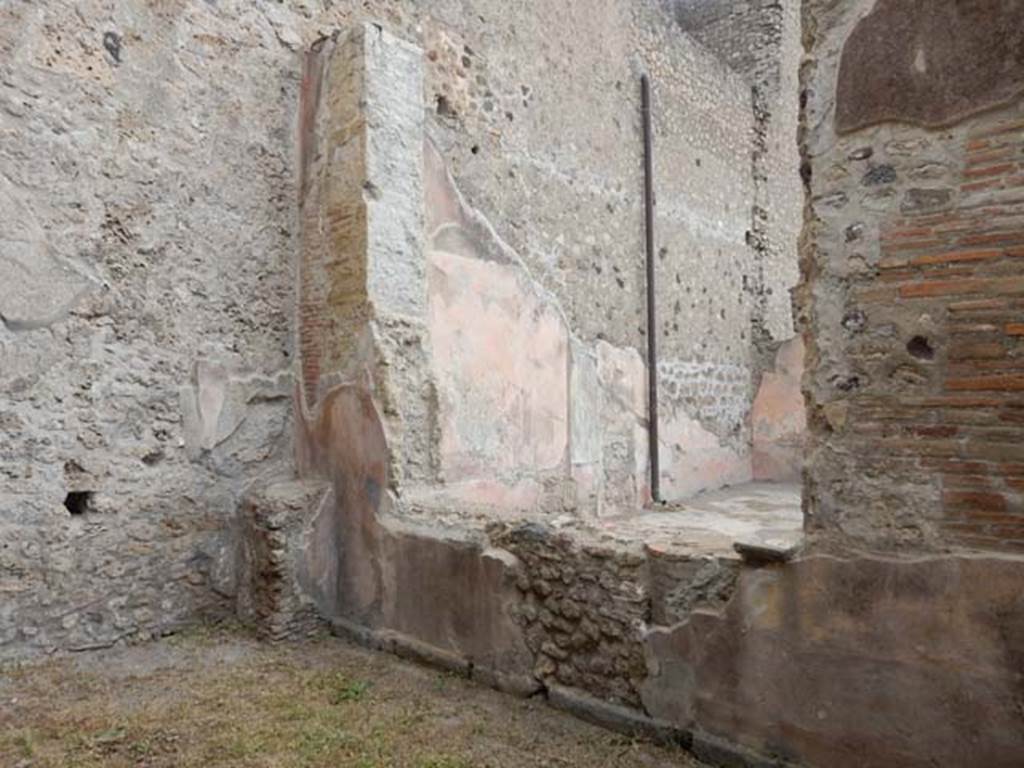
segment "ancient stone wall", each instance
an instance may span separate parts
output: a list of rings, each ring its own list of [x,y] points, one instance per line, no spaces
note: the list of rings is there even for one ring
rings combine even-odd
[[[870,263],[862,276],[884,299],[884,323],[873,342],[892,339],[872,363],[896,371],[912,357],[947,386],[949,365],[931,342],[951,284],[967,292],[965,312],[994,311],[1003,324],[973,322],[970,331],[1014,340],[1004,314],[1016,310],[1016,244],[991,201],[982,208],[992,218],[954,219],[955,238],[986,237],[960,251],[932,230],[891,238],[867,222],[906,201],[912,206],[939,197],[894,187],[908,168],[947,162],[930,158],[931,140],[976,142],[973,153],[1000,155],[966,167],[949,197],[985,192],[1013,201],[1017,150],[1002,139],[1020,130],[1004,84],[994,79],[996,103],[961,127],[920,129],[929,142],[905,148],[887,138],[919,129],[867,121],[833,97],[835,69],[858,57],[837,42],[861,17],[832,2],[807,4],[803,175],[809,186],[800,317],[807,347],[815,449],[808,482],[813,537],[802,551],[777,553],[698,552],[675,540],[670,548],[616,540],[599,521],[587,527],[565,515],[527,522],[453,513],[452,498],[418,495],[393,477],[396,404],[380,394],[386,378],[357,377],[326,387],[315,411],[302,414],[302,454],[316,460],[302,469],[326,480],[303,517],[307,528],[289,568],[263,569],[288,587],[279,603],[253,599],[277,626],[292,625],[287,610],[311,600],[336,631],[382,648],[424,659],[510,691],[544,697],[616,727],[671,735],[710,759],[733,765],[908,766],[1017,765],[1022,748],[1020,662],[1024,655],[1021,559],[1003,552],[928,552],[925,537],[900,540],[914,545],[894,554],[889,514],[948,513],[899,484],[900,458],[886,454],[889,438],[861,438],[874,428],[857,398],[876,378],[834,376],[840,366],[859,364],[858,349],[836,339],[840,328],[856,336],[872,323],[867,311],[847,315],[847,300],[862,284],[837,265]],[[545,374],[506,373],[519,395],[494,401],[512,414],[546,415],[519,403],[539,397],[530,387],[563,369],[550,363],[570,333],[515,253],[461,193],[447,158],[427,141],[425,150],[429,333],[460,334],[486,359],[489,349],[475,334],[498,341],[501,329],[525,322],[543,342],[515,359],[544,364]],[[568,374],[617,395],[591,404],[569,395],[569,408],[583,411],[566,433],[543,429],[556,419],[538,418],[510,444],[526,465],[563,440],[592,456],[594,433],[573,425],[612,422],[606,402],[637,406],[636,355],[601,340],[590,368],[585,347]],[[804,349],[797,339],[781,347],[755,407],[769,450],[790,432],[786,414]],[[954,443],[958,451],[1007,450],[1000,440],[1018,405],[1012,389],[990,389],[1000,393],[968,409],[992,428],[983,444],[968,431]],[[365,57],[364,66],[399,71],[409,49],[391,36],[366,28],[345,40]],[[275,505],[306,492],[290,485],[252,498],[270,508],[249,536],[274,547],[281,537],[267,533]],[[506,358],[432,365],[441,399],[463,364],[471,381]],[[920,276],[948,259],[947,251],[970,254],[951,263],[995,270],[978,275]],[[466,467],[475,454],[442,440],[440,468]],[[487,448],[494,434],[461,427],[464,405],[451,410],[454,432]],[[900,26],[887,22],[856,39],[903,52],[886,37]],[[929,456],[939,434],[923,431],[899,444]],[[863,134],[843,146],[847,132],[866,130],[887,136],[881,148],[862,149]],[[973,454],[971,461],[999,483],[1003,462]],[[884,149],[887,162],[852,174],[844,163],[867,161]],[[1002,346],[1011,374],[992,374],[1001,387],[1013,375],[1013,348]],[[821,401],[827,383],[852,402]],[[880,261],[919,248],[915,263]],[[898,396],[910,398],[914,380],[901,374]],[[893,400],[913,426],[913,400]],[[367,272],[389,252],[367,250]],[[381,39],[382,47],[358,47],[359,34]],[[446,355],[459,350],[452,338],[437,338]],[[841,113],[852,121],[837,133],[830,120]],[[894,3],[902,21],[927,18],[907,11]],[[393,331],[383,327],[372,343],[386,343]],[[871,471],[866,463],[880,453],[885,465]],[[910,151],[906,168],[888,158]],[[836,456],[855,463],[841,475]],[[911,323],[911,337],[903,342],[900,323]],[[841,250],[840,243],[859,243],[856,254]],[[857,211],[856,223],[832,212]],[[937,301],[919,314],[917,300]],[[764,449],[765,462],[781,458]]]
[[[421,465],[409,478],[422,490],[441,484],[451,503],[591,513],[641,505],[648,497],[645,416],[644,315],[638,71],[654,76],[658,250],[657,265],[664,485],[668,499],[750,478],[753,298],[743,290],[744,276],[756,268],[747,233],[754,188],[750,158],[753,118],[748,86],[696,45],[678,35],[657,10],[608,5],[623,23],[609,26],[549,8],[514,38],[489,47],[474,43],[457,19],[422,36],[424,129],[394,118],[378,130],[355,114],[337,111],[360,93],[369,111],[375,108],[367,82],[324,42],[306,70],[302,110],[303,228],[299,333],[308,409],[312,392],[352,378],[398,330],[381,324],[374,308],[374,274],[391,275],[393,285],[420,285],[420,277],[388,268],[389,253],[426,268],[427,324],[406,339],[425,353],[416,364],[386,365],[370,375],[378,384],[402,371],[403,379],[375,393],[389,421],[389,447]],[[391,245],[368,242],[366,212],[382,194],[400,207],[424,207],[426,242],[408,234]],[[563,14],[594,46],[550,53],[546,79],[532,76],[531,45],[545,46],[546,25]],[[401,180],[418,175],[411,153],[405,174],[359,159],[360,141],[389,142],[423,158],[425,191]],[[395,316],[408,314],[420,299],[410,294]],[[575,117],[585,104],[594,121],[582,123]],[[581,81],[568,70],[583,67],[593,75]],[[396,412],[418,402],[419,417]],[[330,130],[334,123],[348,126],[344,135]],[[535,85],[506,82],[512,74]],[[398,72],[397,89],[412,81]],[[513,100],[493,95],[519,91]]]
[[[802,217],[803,201],[798,178],[799,156],[797,141],[800,45],[800,3],[795,0],[746,0],[742,2],[719,2],[704,0],[665,0],[679,27],[745,78],[752,90],[755,120],[753,153],[754,199],[748,239],[754,251],[753,269],[745,275],[744,288],[753,296],[752,327],[754,380],[758,387],[751,415],[754,447],[753,472],[755,479],[790,480],[799,477],[802,465],[804,422],[802,398],[798,389],[803,356],[795,347],[791,294],[799,279],[795,255]]]
[[[985,396],[972,392],[965,416],[984,421],[958,424],[952,448],[1011,504],[1012,465],[1001,452],[1017,450],[999,439],[1013,431],[1016,255],[1014,192],[1017,173],[1018,108],[997,78],[992,109],[939,129],[867,122],[834,97],[836,70],[858,57],[838,44],[867,10],[827,2],[807,4],[803,175],[810,188],[800,298],[815,441],[808,486],[812,539],[793,559],[743,561],[731,553],[712,556],[627,545],[559,518],[523,524],[437,517],[414,496],[379,493],[387,478],[386,418],[365,386],[337,386],[307,435],[336,496],[319,507],[299,569],[302,582],[336,630],[379,646],[424,658],[518,693],[534,693],[622,728],[671,733],[710,758],[733,764],[850,766],[1015,765],[1024,746],[1020,717],[1020,660],[1024,651],[1020,560],[1003,552],[929,552],[921,522],[951,509],[903,479],[900,449],[939,459],[949,422],[917,424],[913,388],[922,382],[902,373],[889,382],[892,413],[914,436],[879,437],[860,392],[876,385],[878,372],[918,365],[924,382],[985,381]],[[450,172],[441,179],[426,174],[431,265],[442,274],[434,299],[478,303],[454,313],[455,319],[482,315],[491,304],[515,320],[518,269],[512,255],[492,234],[465,238],[483,221],[463,204]],[[954,286],[963,312],[992,312],[961,331],[993,335],[1009,373],[962,376],[933,345]],[[782,347],[759,399],[769,449],[787,432],[786,420],[774,418],[772,404],[791,399],[803,349],[797,340]],[[569,377],[622,384],[619,401],[638,395],[621,350],[602,340],[592,370],[574,358]],[[930,210],[937,199],[962,201],[977,193],[993,195],[976,220],[955,209],[949,236]],[[870,341],[881,351],[865,356],[839,333],[857,337],[875,321],[864,308],[848,315],[850,298],[872,298],[876,290],[882,322]],[[919,215],[930,229],[889,238],[879,222]],[[946,153],[933,159],[929,148],[965,146],[986,159],[952,166]],[[901,27],[886,23],[852,39],[903,52],[885,37]],[[559,327],[539,291],[528,318],[541,329]],[[899,187],[900,178],[931,164],[929,186]],[[946,541],[1005,548],[1014,540],[989,538]],[[931,275],[948,263],[984,273]],[[559,347],[558,334],[551,331],[536,353]],[[926,19],[895,3],[901,20]],[[550,445],[543,439],[516,444],[526,451]],[[836,132],[831,117],[841,113],[852,121]],[[876,367],[836,376],[866,360]],[[947,172],[956,189],[936,189]],[[926,47],[923,59],[948,72]],[[895,542],[914,545],[899,553],[889,552]],[[863,173],[851,173],[848,163],[866,163]],[[928,143],[901,144],[907,134]],[[593,448],[581,429],[578,445]]]
[[[752,242],[757,249],[757,271],[749,276],[748,288],[757,299],[755,340],[766,354],[794,335],[790,294],[798,279],[797,263],[794,258],[801,221],[802,199],[797,181],[799,160],[797,143],[798,101],[798,71],[801,54],[800,35],[800,3],[796,0],[665,0],[680,28],[716,55],[747,80],[754,92],[756,127],[755,162],[756,202],[751,228]]]
[[[427,129],[449,181],[428,186],[432,291],[459,298],[433,303],[438,357],[442,438],[446,481],[468,480],[490,500],[550,498],[555,506],[602,508],[641,501],[647,496],[644,379],[645,318],[638,73],[648,70],[654,82],[658,252],[656,276],[659,323],[663,486],[669,499],[750,477],[750,404],[753,398],[751,326],[755,300],[743,288],[754,254],[746,239],[754,200],[750,165],[752,108],[746,85],[702,49],[677,34],[655,6],[606,3],[597,8],[567,6],[517,20],[527,52],[538,45],[538,55],[453,37],[456,21],[437,39],[426,36],[427,102],[436,114]],[[477,300],[490,307],[500,292],[509,310],[489,324],[469,324]],[[519,360],[514,341],[535,335],[544,342],[530,360]],[[553,30],[569,28],[588,45],[573,44]],[[569,371],[566,403],[557,391]],[[475,467],[455,457],[458,452],[474,457]],[[493,296],[481,296],[473,286],[487,286]],[[504,350],[495,361],[482,352]]]
[[[1024,7],[1012,1],[965,5],[949,2],[919,4],[886,0],[876,3],[805,3],[805,42],[810,54],[803,71],[803,155],[809,201],[804,247],[804,294],[813,448],[809,470],[809,529],[828,538],[886,547],[1021,549],[1023,537],[1022,393],[1024,285],[1024,71],[1021,48]],[[953,27],[964,31],[953,39],[943,31]]]
[[[621,727],[667,733],[717,760],[761,765],[1016,766],[1020,761],[1024,621],[1017,517],[1020,507],[1020,2],[806,1],[802,171],[809,194],[799,297],[814,441],[807,486],[811,541],[790,561],[765,562],[624,543],[565,514],[530,523],[493,520],[507,494],[548,511],[577,509],[595,473],[607,504],[633,508],[644,489],[603,479],[644,477],[644,382],[636,93],[628,90],[640,68],[654,72],[659,111],[659,230],[666,231],[662,306],[704,287],[665,344],[668,433],[731,468],[747,381],[755,302],[722,297],[742,267],[756,189],[742,172],[747,90],[700,48],[677,40],[657,10],[632,2],[501,5],[442,2],[377,5],[366,25],[349,4],[23,4],[2,9],[0,100],[3,430],[0,549],[0,652],[86,648],[169,631],[201,614],[238,612],[275,638],[305,632],[324,619],[336,630],[521,694],[538,694]],[[772,462],[791,425],[773,405],[791,402],[800,344],[783,345],[755,406],[753,449]],[[471,356],[443,363],[465,344],[501,370],[513,391],[478,403],[465,383],[488,370]],[[469,473],[485,516],[445,495]],[[328,90],[312,88],[316,63],[338,65]],[[862,89],[882,68],[893,88]],[[475,415],[515,426],[511,437]],[[421,111],[409,83],[422,82]]]
[[[215,10],[207,4],[4,3],[0,13],[0,421],[0,657],[27,649],[87,648],[169,632],[205,613],[220,615],[233,609],[234,569],[226,557],[239,492],[269,465],[290,462],[294,199],[292,128],[298,75],[293,52],[277,41],[271,21],[258,11]]]
[[[373,321],[386,329],[371,356],[371,374],[418,396],[399,405],[386,388],[379,389],[393,454],[390,482],[443,479],[442,403],[434,406],[422,328],[403,310],[419,299],[386,291],[411,284],[395,270],[353,275],[328,248],[331,231],[391,201],[374,198],[380,188],[326,190],[354,201],[330,223],[304,201],[321,176],[299,163],[313,116],[299,108],[314,79],[302,66],[303,52],[365,17],[424,50],[422,89],[429,137],[467,201],[520,260],[516,275],[572,335],[565,384],[590,392],[561,426],[573,439],[556,462],[558,482],[532,476],[540,491],[518,497],[554,507],[597,499],[593,487],[608,488],[606,504],[633,506],[645,494],[643,248],[637,75],[644,69],[654,78],[659,240],[658,275],[663,361],[666,488],[678,495],[749,475],[752,297],[741,289],[753,254],[746,241],[753,187],[749,170],[750,101],[746,84],[678,31],[655,3],[537,4],[516,11],[499,2],[375,3],[111,3],[88,1],[7,5],[0,12],[0,130],[2,237],[0,248],[0,379],[4,388],[0,547],[0,649],[87,647],[169,631],[200,614],[231,612],[240,555],[240,500],[251,485],[294,476],[292,393],[303,392],[302,408],[313,409],[346,366],[348,320],[370,320],[372,300],[349,291],[362,280],[394,311]],[[418,230],[375,230],[372,218],[352,229],[384,251],[417,247]],[[380,147],[359,146],[351,162],[401,175]],[[549,463],[543,452],[518,454],[516,471]],[[605,432],[589,430],[594,413],[611,413]],[[389,185],[387,193],[415,198],[417,191]]]

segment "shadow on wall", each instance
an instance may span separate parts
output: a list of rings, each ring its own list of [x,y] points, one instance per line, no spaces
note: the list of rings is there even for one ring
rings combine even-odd
[[[801,388],[804,365],[804,346],[802,337],[798,336],[781,345],[776,356],[774,370],[765,372],[753,403],[751,416],[753,429],[752,471],[754,480],[795,482],[801,478],[807,422],[804,399]]]

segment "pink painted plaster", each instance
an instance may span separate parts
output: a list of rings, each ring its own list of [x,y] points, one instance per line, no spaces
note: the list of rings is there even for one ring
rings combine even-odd
[[[659,425],[660,466],[660,479],[662,498],[667,501],[683,500],[699,493],[751,481],[751,461],[749,452],[734,449],[721,443],[717,436],[681,411],[665,414]]]
[[[801,473],[803,440],[807,425],[801,381],[804,364],[804,349],[802,339],[798,336],[782,345],[776,356],[775,371],[764,373],[752,410],[753,434],[753,471],[755,479],[784,481],[798,479]]]
[[[565,459],[568,442],[568,334],[559,314],[533,293],[516,267],[434,250],[428,254],[428,292],[432,359],[440,396],[441,464],[446,480],[455,482],[523,471],[534,472],[558,467]]]

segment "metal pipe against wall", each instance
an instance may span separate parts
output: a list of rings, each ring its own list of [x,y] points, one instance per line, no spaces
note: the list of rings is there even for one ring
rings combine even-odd
[[[643,74],[640,79],[644,150],[644,173],[647,315],[648,377],[649,443],[651,496],[654,502],[660,502],[659,474],[657,377],[656,327],[654,270],[655,264],[653,166],[651,104],[650,82],[647,75]]]

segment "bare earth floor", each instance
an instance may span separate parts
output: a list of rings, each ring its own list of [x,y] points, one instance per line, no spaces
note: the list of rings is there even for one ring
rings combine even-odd
[[[632,740],[592,726],[550,708],[542,700],[521,700],[388,655],[367,651],[328,637],[287,645],[262,644],[243,634],[219,629],[196,631],[151,644],[100,651],[17,666],[0,667],[0,765],[6,768],[239,766],[260,768],[362,766],[407,766],[415,768],[446,768],[534,766],[700,766],[688,753]]]

